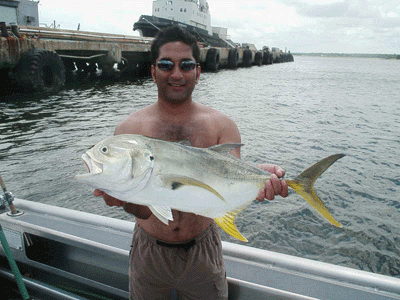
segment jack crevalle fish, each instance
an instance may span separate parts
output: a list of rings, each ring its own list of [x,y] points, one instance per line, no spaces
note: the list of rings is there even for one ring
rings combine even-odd
[[[179,143],[166,141],[133,134],[112,136],[100,142],[81,156],[90,171],[86,174],[76,175],[78,179],[87,182],[94,188],[99,189],[116,198],[128,202],[148,206],[155,216],[166,224],[173,218],[171,209],[193,213],[214,219],[219,226],[230,235],[242,241],[248,240],[239,233],[234,223],[236,215],[256,198],[260,189],[263,188],[270,174],[233,156],[230,152],[243,144],[222,144],[207,148],[196,148]],[[336,154],[323,159],[303,172],[293,180],[287,180],[287,184],[298,193],[327,220],[337,227],[342,227],[331,215],[313,189],[313,183],[325,170],[337,160],[345,155]]]

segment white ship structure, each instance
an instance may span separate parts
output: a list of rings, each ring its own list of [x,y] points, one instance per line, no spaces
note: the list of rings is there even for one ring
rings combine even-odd
[[[208,2],[205,0],[158,0],[153,1],[152,16],[146,15],[142,15],[138,21],[134,25],[133,30],[139,31],[143,37],[153,37],[162,29],[173,24],[178,24],[189,31],[196,37],[198,41],[213,47],[222,47],[235,48],[237,45],[230,40],[227,34],[227,28],[217,27],[211,27],[211,17]]]

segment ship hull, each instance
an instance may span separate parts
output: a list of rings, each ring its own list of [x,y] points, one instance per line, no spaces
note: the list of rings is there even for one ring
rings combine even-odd
[[[136,23],[134,23],[133,30],[140,31],[142,36],[147,37],[155,37],[159,30],[162,30],[167,27],[173,25],[179,25],[187,30],[194,35],[198,42],[204,43],[209,46],[214,47],[226,47],[231,48],[231,46],[222,39],[215,34],[211,36],[206,30],[199,28],[180,22],[158,17],[146,15],[142,15]]]

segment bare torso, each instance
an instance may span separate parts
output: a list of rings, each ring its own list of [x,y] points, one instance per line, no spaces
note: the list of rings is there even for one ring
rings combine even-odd
[[[230,142],[235,143],[240,143],[240,137],[239,132],[234,122],[225,115],[213,109],[191,101],[189,104],[178,109],[175,107],[172,114],[166,113],[165,109],[158,103],[152,105],[132,114],[119,125],[115,133],[120,134],[134,133],[170,141],[180,141],[185,140],[190,141],[192,146],[204,148],[219,144]],[[211,224],[214,220],[191,213],[187,213],[173,210],[173,214],[174,220],[167,225],[158,220],[145,206],[133,205],[128,205],[125,210],[132,213],[136,216],[137,224],[143,228],[146,232],[159,239],[169,242],[180,242],[190,240],[197,236]],[[239,150],[233,154],[239,156]]]

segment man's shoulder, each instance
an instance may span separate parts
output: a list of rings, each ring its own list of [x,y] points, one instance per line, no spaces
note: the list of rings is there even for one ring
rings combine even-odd
[[[216,109],[206,105],[197,103],[199,115],[205,117],[212,119],[216,121],[224,121],[222,122],[230,121],[234,122],[233,121],[229,116],[222,112]]]
[[[208,128],[209,132],[213,136],[215,137],[217,142],[220,143],[236,142],[239,143],[241,139],[239,130],[234,120],[230,117],[224,113],[211,107],[203,105],[199,105],[199,113],[197,116],[197,120],[200,125],[198,126],[203,126],[203,128]]]

